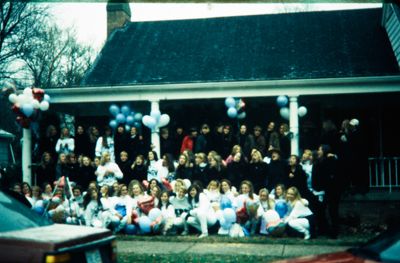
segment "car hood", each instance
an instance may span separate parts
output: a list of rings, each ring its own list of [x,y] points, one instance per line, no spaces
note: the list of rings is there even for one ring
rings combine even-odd
[[[0,242],[6,241],[10,245],[15,245],[23,243],[28,243],[40,249],[53,250],[58,250],[63,248],[82,244],[112,236],[112,232],[110,230],[83,226],[60,224],[54,224],[48,226],[38,227],[15,231],[4,232],[0,233]]]
[[[341,263],[345,262],[358,263],[369,263],[378,262],[372,260],[360,258],[348,252],[337,252],[333,253],[326,254],[307,256],[285,260],[275,261],[273,262],[276,263],[309,263],[314,262],[335,263]]]

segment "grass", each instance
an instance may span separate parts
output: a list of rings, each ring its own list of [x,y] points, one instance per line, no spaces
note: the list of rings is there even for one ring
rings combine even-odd
[[[364,243],[378,234],[374,232],[360,232],[356,233],[343,231],[338,239],[330,239],[325,237],[321,237],[309,240],[303,240],[302,238],[284,237],[278,238],[262,236],[257,236],[238,238],[232,238],[227,236],[211,235],[206,238],[199,239],[197,235],[192,234],[187,236],[170,236],[148,235],[127,235],[121,234],[117,235],[117,241],[132,241],[173,242],[208,243],[216,243],[220,244],[229,243],[254,244],[300,245],[303,246],[315,245],[328,246],[337,246],[356,247]],[[238,262],[270,262],[284,259],[283,257],[269,256],[243,255],[226,255],[204,254],[191,254],[187,253],[173,254],[146,254],[124,253],[118,253],[118,262],[126,263],[129,262],[158,262],[197,262],[201,263],[206,262],[225,262],[229,263]]]
[[[362,234],[341,236],[337,239],[330,239],[325,237],[321,237],[309,240],[305,240],[298,238],[286,237],[278,238],[259,236],[237,238],[233,238],[225,236],[211,235],[208,238],[198,239],[197,235],[179,236],[163,236],[153,235],[148,236],[142,235],[143,236],[128,235],[118,235],[116,240],[127,241],[147,241],[170,242],[191,242],[200,243],[198,242],[207,243],[244,243],[267,244],[276,244],[299,245],[310,245],[353,246],[357,246],[365,242],[376,235],[369,233],[367,234]]]

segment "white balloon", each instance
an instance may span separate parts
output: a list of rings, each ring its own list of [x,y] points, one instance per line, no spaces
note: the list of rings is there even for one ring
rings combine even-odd
[[[40,107],[40,102],[38,100],[34,99],[32,102],[32,105],[34,109],[39,109]]]
[[[23,94],[26,94],[24,95],[31,97],[29,96],[33,96],[32,91],[32,89],[28,87],[24,89]]]
[[[144,117],[143,115],[142,121],[145,126],[151,129],[154,129],[156,125],[156,121],[152,116],[146,115]]]
[[[285,107],[283,107],[280,109],[280,113],[281,117],[287,120],[289,120],[289,117],[290,113],[289,108]]]
[[[13,93],[9,95],[9,98],[8,98],[11,103],[16,103],[18,99],[18,96],[15,94]]]
[[[163,127],[167,125],[168,125],[169,121],[170,123],[170,118],[168,114],[162,114],[160,117],[160,119],[158,125],[159,127]]]
[[[44,93],[44,98],[42,98],[46,101],[50,102],[50,98],[51,99],[49,95],[45,94]]]
[[[157,124],[159,121],[161,116],[161,112],[158,110],[152,110],[150,114],[150,116],[154,118]]]
[[[40,110],[45,111],[47,111],[49,108],[49,102],[47,101],[44,101],[40,102],[40,107],[39,105]]]
[[[22,105],[28,102],[29,98],[25,95],[23,94],[19,94],[17,98],[17,103],[20,105]]]
[[[307,108],[304,106],[302,106],[298,108],[298,115],[301,117],[305,116],[307,113]]]

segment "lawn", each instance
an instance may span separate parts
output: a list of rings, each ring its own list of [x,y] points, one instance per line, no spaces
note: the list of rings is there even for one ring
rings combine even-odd
[[[288,237],[276,238],[261,236],[257,236],[238,238],[233,238],[225,236],[213,235],[202,239],[198,239],[197,235],[179,236],[141,235],[124,235],[122,234],[117,236],[117,240],[122,240],[127,241],[131,240],[138,241],[148,241],[171,242],[193,242],[216,243],[245,243],[268,244],[280,244],[297,245],[301,244],[306,245],[316,245],[349,246],[357,246],[377,235],[373,233],[361,233],[363,234],[340,235],[338,239],[330,239],[325,237],[321,237],[309,240],[305,240],[297,238]]]
[[[118,235],[117,240],[124,241],[132,241],[173,242],[202,243],[218,243],[222,245],[225,243],[263,244],[290,245],[297,245],[308,246],[312,245],[331,246],[338,246],[355,247],[365,242],[376,235],[368,232],[363,234],[342,235],[337,239],[329,239],[324,237],[308,240],[304,240],[300,238],[288,238],[290,237],[276,238],[258,236],[239,238],[233,238],[224,236],[212,235],[206,238],[200,239],[196,235],[182,236],[142,236]],[[118,253],[118,262],[229,262],[270,262],[275,260],[284,259],[284,257],[272,256],[242,255],[226,255],[204,254],[176,253],[170,254],[166,253],[150,254],[124,253]]]

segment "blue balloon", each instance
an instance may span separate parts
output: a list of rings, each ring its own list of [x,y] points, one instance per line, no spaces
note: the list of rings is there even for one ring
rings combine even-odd
[[[109,126],[114,129],[116,128],[118,124],[116,120],[112,120],[109,122]]]
[[[139,112],[134,115],[135,121],[141,121],[143,117],[142,113]]]
[[[116,117],[116,121],[121,124],[124,123],[125,123],[126,119],[124,114],[120,113],[118,113]]]
[[[236,118],[237,116],[237,110],[235,108],[231,107],[227,110],[227,115],[231,118]]]
[[[129,115],[131,110],[130,109],[128,105],[123,105],[121,108],[121,113],[125,115],[126,116],[128,116]]]
[[[144,233],[150,233],[151,231],[151,219],[150,221],[149,217],[145,216],[141,216],[139,219],[139,224],[140,230]]]
[[[33,113],[34,109],[32,104],[28,103],[24,104],[23,105],[21,108],[22,113],[23,112],[25,116],[29,118]]]
[[[235,106],[236,102],[234,98],[232,97],[228,97],[225,99],[225,103],[226,107],[230,108]]]
[[[232,208],[232,202],[228,197],[224,195],[224,196],[221,197],[220,206],[220,207],[223,211],[225,208]]]
[[[130,131],[131,127],[130,125],[125,125],[125,131]]]
[[[37,214],[42,215],[43,215],[45,210],[44,211],[44,207],[40,206],[35,206],[33,209]]]
[[[221,227],[225,230],[229,230],[231,228],[232,224],[232,223],[223,222],[221,225]]]
[[[120,110],[118,106],[116,104],[112,104],[109,108],[109,112],[115,117],[116,117]]]
[[[159,217],[161,216],[161,210],[158,208],[153,208],[149,211],[149,215],[148,216],[150,220],[154,221]]]
[[[137,232],[137,227],[133,224],[128,224],[126,225],[124,230],[127,235],[135,235]]]
[[[132,115],[128,115],[126,118],[126,122],[128,125],[132,125],[133,124],[135,120],[133,116]]]
[[[226,223],[232,223],[236,222],[236,212],[231,208],[225,208],[223,211],[223,216],[225,220]]]
[[[141,123],[136,121],[135,121],[133,125],[134,127],[139,128],[141,127]]]
[[[281,95],[277,97],[277,103],[279,107],[283,107],[287,105],[288,101],[288,98],[285,96]]]
[[[242,113],[238,114],[237,118],[239,119],[243,119],[246,118],[246,112],[240,112]]]
[[[286,214],[288,210],[288,206],[286,202],[282,200],[283,201],[277,201],[275,205],[275,211],[279,214],[280,218],[283,218]]]

